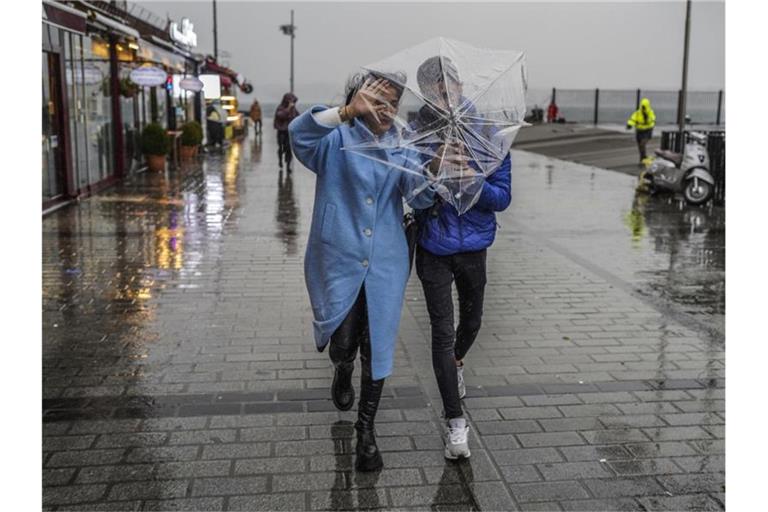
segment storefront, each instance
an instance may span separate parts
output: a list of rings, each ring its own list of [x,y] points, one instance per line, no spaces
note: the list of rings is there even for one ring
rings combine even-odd
[[[141,167],[142,156],[138,144],[140,131],[150,122],[156,122],[171,131],[188,120],[201,120],[201,95],[178,90],[173,87],[185,76],[196,76],[202,57],[176,46],[169,40],[158,37],[159,28],[153,27],[154,34],[146,34],[102,12],[95,12],[93,3],[75,2],[67,5],[49,0],[44,0],[42,19],[42,173],[43,211],[73,198],[87,196],[109,185]],[[168,75],[165,82],[154,87],[140,87],[130,81],[130,73],[141,66],[156,66]]]

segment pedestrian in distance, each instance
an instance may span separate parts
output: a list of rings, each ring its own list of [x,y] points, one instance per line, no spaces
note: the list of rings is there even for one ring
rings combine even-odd
[[[442,400],[446,424],[444,434],[444,456],[449,459],[468,458],[470,454],[468,443],[468,426],[459,400],[467,394],[464,379],[464,360],[477,336],[481,325],[486,277],[487,248],[493,243],[497,226],[495,213],[507,209],[511,199],[511,161],[508,153],[497,170],[485,178],[479,198],[469,210],[460,215],[454,206],[438,198],[431,208],[416,211],[419,232],[416,251],[416,269],[423,288],[431,325],[431,347],[433,368]],[[481,119],[463,93],[459,71],[449,58],[431,57],[421,64],[417,72],[417,81],[423,96],[443,110],[449,105],[463,105],[469,124],[473,118]],[[434,170],[437,160],[451,159],[467,173],[479,168],[468,155],[482,154],[482,148],[470,141],[464,141],[465,147],[457,147],[446,144],[436,149],[437,158],[432,160],[428,168]],[[458,293],[459,311],[459,326],[455,329],[452,290],[454,282]],[[479,132],[492,129],[480,121],[475,129]]]
[[[279,169],[283,169],[283,160],[285,160],[286,172],[291,173],[292,152],[288,127],[292,120],[300,115],[296,107],[298,99],[293,93],[289,92],[284,95],[281,102],[277,107],[274,118],[274,127],[277,131]]]
[[[652,137],[654,128],[656,123],[656,117],[650,102],[647,98],[643,98],[640,103],[640,107],[628,118],[626,129],[630,130],[634,127],[636,131],[635,135],[640,155],[640,165],[646,164],[647,155],[646,150],[648,142]]]
[[[355,393],[352,378],[358,350],[360,355],[361,384],[355,428],[357,435],[355,468],[360,471],[375,471],[384,465],[376,443],[374,422],[385,380],[391,374],[405,288],[409,273],[408,247],[403,227],[403,197],[409,198],[411,206],[424,208],[433,202],[434,190],[428,187],[425,176],[391,170],[390,161],[402,162],[411,155],[401,149],[377,150],[377,162],[348,151],[342,151],[343,147],[369,141],[393,130],[393,119],[403,90],[398,84],[405,80],[390,81],[385,76],[356,75],[347,84],[345,105],[339,108],[315,106],[291,122],[289,128],[293,148],[299,161],[317,175],[314,208],[305,259],[305,279],[314,316],[313,324],[316,347],[321,352],[327,347],[335,371],[331,391],[332,401],[339,410],[348,410],[354,405]]]
[[[259,136],[261,136],[262,130],[262,110],[260,105],[257,99],[254,99],[249,112],[249,116],[252,121],[254,125],[254,133]]]
[[[208,136],[208,145],[214,147],[216,146],[223,147],[224,133],[224,116],[223,111],[215,101],[206,108],[206,125]]]

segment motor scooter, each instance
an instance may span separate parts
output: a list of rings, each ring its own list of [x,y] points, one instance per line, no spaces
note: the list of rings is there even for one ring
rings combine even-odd
[[[689,204],[698,205],[706,202],[713,196],[715,180],[710,173],[710,160],[706,146],[707,138],[705,134],[698,132],[690,132],[682,155],[671,151],[656,149],[655,154],[659,157],[646,164],[647,168],[640,176],[641,184],[646,184],[651,192],[667,191],[681,193]]]

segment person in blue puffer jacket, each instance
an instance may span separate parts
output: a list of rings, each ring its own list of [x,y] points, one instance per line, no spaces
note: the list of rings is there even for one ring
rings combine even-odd
[[[464,418],[460,400],[466,393],[463,377],[463,361],[478,334],[481,324],[486,276],[486,250],[494,242],[497,226],[495,213],[505,210],[511,202],[511,160],[508,153],[500,167],[485,179],[479,198],[474,206],[461,216],[452,205],[438,200],[431,208],[416,211],[416,216],[419,226],[416,254],[416,270],[423,287],[431,324],[433,366],[444,407],[444,415],[447,423],[444,438],[446,458],[453,459],[470,457],[467,439],[468,427]],[[420,65],[417,74],[419,87],[427,98],[439,107],[462,101],[461,84],[456,66],[447,57],[432,57]],[[454,281],[458,292],[459,304],[459,323],[455,331],[452,286]]]

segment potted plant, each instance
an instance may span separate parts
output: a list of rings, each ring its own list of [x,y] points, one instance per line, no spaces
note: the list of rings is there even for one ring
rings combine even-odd
[[[150,123],[144,129],[141,134],[141,148],[147,162],[149,170],[154,171],[163,171],[165,168],[165,157],[169,150],[169,139],[164,129],[158,123]]]
[[[186,122],[182,127],[181,142],[181,148],[180,155],[182,159],[189,159],[197,155],[199,146],[202,142],[203,138],[203,133],[201,124],[195,121]]]

